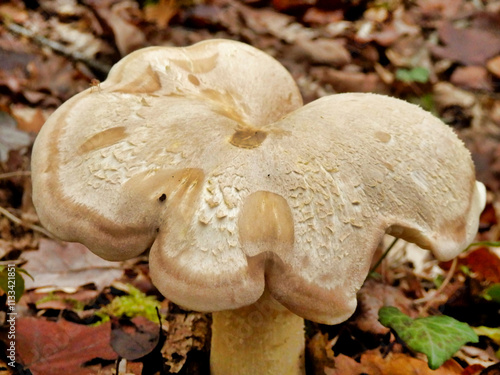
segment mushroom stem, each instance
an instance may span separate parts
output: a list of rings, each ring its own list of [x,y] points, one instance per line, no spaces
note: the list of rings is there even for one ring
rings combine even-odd
[[[213,313],[210,367],[212,375],[253,375],[257,374],[268,375],[305,375],[304,354],[305,349],[304,326],[304,319],[292,313],[272,298],[267,289],[259,300],[254,304],[235,310],[217,312]]]

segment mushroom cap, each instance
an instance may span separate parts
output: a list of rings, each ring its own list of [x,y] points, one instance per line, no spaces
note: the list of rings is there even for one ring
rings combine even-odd
[[[217,311],[237,308],[254,303],[267,287],[273,297],[297,315],[330,325],[346,320],[356,308],[356,294],[368,273],[373,253],[386,232],[430,250],[441,260],[453,258],[474,239],[485,200],[484,186],[477,182],[470,154],[451,129],[429,113],[412,104],[382,95],[353,93],[327,96],[302,107],[302,99],[292,77],[277,61],[253,47],[234,41],[210,40],[185,48],[154,47],[136,51],[117,63],[99,89],[90,88],[64,103],[49,119],[36,139],[32,157],[33,199],[42,224],[63,240],[80,242],[105,259],[118,260],[134,257],[150,247],[150,273],[156,287],[168,298],[185,307],[200,311]]]

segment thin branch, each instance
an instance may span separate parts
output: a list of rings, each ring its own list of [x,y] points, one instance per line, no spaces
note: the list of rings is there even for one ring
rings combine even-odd
[[[55,239],[56,239],[52,234],[42,227],[34,224],[25,223],[25,222],[11,213],[6,209],[0,206],[0,214],[1,214],[13,222],[19,225],[40,233],[50,238]]]
[[[418,299],[414,300],[413,303],[416,304],[420,304],[432,301],[432,300],[440,294],[450,282],[456,270],[458,262],[456,257],[453,260],[450,268],[445,279],[438,289],[433,292],[428,293],[425,297]]]
[[[82,53],[75,51],[70,51],[67,47],[60,43],[49,39],[43,36],[37,35],[33,31],[13,22],[7,21],[4,17],[3,22],[8,30],[14,34],[26,37],[32,40],[40,45],[45,46],[56,52],[72,59],[83,63],[92,69],[106,75],[111,68],[109,65],[95,60],[90,59]]]
[[[12,172],[0,173],[0,179],[6,179],[16,177],[26,176],[30,176],[31,175],[31,171],[16,171]]]

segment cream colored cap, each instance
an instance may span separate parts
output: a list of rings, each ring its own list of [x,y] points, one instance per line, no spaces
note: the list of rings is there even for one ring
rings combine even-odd
[[[233,41],[211,40],[186,48],[152,47],[134,52],[115,65],[106,81],[73,97],[54,113],[41,130],[33,150],[33,199],[41,221],[49,230],[64,240],[81,242],[103,258],[117,260],[134,257],[151,246],[150,267],[153,282],[166,297],[183,306],[199,311],[216,311],[236,308],[256,302],[266,286],[275,298],[294,313],[314,321],[333,324],[347,319],[356,307],[356,293],[367,275],[373,253],[385,232],[401,237],[433,251],[440,260],[454,257],[473,240],[484,203],[484,187],[475,181],[473,165],[468,151],[448,126],[418,107],[396,99],[372,94],[345,94],[326,97],[302,107],[302,99],[292,77],[275,59],[250,46]]]

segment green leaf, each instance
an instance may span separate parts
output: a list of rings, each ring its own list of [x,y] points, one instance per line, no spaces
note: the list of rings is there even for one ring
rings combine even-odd
[[[486,300],[493,301],[499,303],[500,303],[500,283],[495,283],[490,286],[482,293],[482,297],[486,299]]]
[[[422,67],[417,67],[410,69],[405,69],[401,68],[396,70],[396,79],[403,82],[410,82],[427,83],[429,79],[429,72],[426,68]]]
[[[23,269],[13,266],[0,266],[0,287],[7,295],[14,296],[16,304],[19,301],[25,290],[25,283],[21,273],[25,273],[32,278],[32,277],[28,272]]]
[[[413,319],[403,313],[394,306],[382,307],[379,311],[379,321],[385,326],[393,329],[400,338],[413,350],[427,355],[429,367],[434,370],[438,368],[467,342],[478,342],[478,337],[469,325],[458,321],[453,318],[446,316],[433,316]]]

